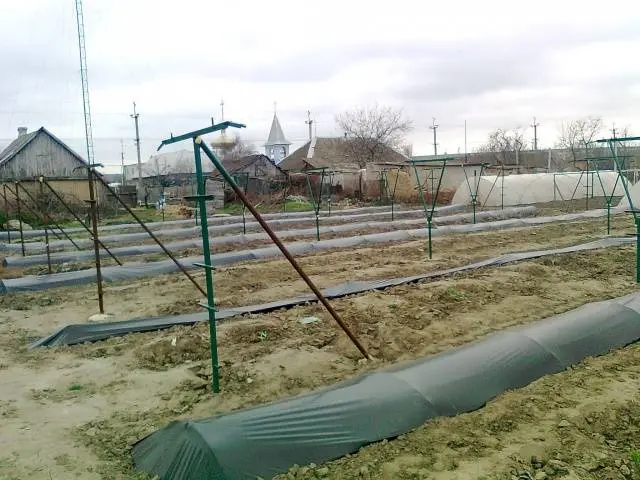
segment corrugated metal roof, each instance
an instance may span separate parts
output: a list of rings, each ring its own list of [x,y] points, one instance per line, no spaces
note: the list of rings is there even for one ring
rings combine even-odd
[[[290,145],[292,142],[287,141],[282,130],[280,123],[278,119],[277,114],[274,113],[271,128],[267,142],[265,145],[267,146]]]

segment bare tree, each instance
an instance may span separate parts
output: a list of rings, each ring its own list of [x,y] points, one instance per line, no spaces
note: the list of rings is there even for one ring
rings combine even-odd
[[[400,151],[404,143],[404,137],[412,128],[412,122],[404,117],[401,109],[375,105],[371,107],[357,108],[353,110],[344,112],[336,117],[336,124],[345,132],[345,136],[349,141],[349,149],[358,162],[360,168],[365,168],[367,163],[371,163],[381,159],[386,146]]]
[[[413,144],[409,143],[405,144],[400,147],[400,152],[404,155],[409,158],[411,158],[413,153]]]
[[[519,160],[519,154],[528,146],[522,131],[518,128],[510,130],[502,129],[498,129],[490,133],[486,143],[477,149],[478,152],[488,152],[494,154],[498,163],[502,165],[517,165]]]
[[[560,135],[556,146],[569,150],[569,151],[574,162],[586,156],[585,152],[591,142],[602,132],[603,126],[602,119],[598,117],[587,117],[580,119],[562,123]]]

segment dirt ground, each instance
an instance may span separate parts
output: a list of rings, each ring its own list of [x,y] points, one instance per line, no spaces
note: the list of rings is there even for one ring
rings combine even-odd
[[[213,397],[208,386],[210,377],[208,331],[206,325],[115,338],[101,343],[28,351],[27,343],[67,324],[84,322],[97,311],[95,286],[0,296],[0,479],[134,479],[146,477],[131,470],[129,445],[172,419],[204,417],[308,391],[386,365],[440,352],[510,326],[534,321],[588,303],[634,291],[634,248],[620,248],[554,257],[483,270],[440,280],[349,297],[332,303],[377,360],[369,363],[361,361],[357,350],[317,304],[229,321],[218,327],[223,393]],[[639,424],[635,397],[640,349],[631,347],[506,394],[478,412],[453,418],[436,420],[396,440],[369,447],[358,454],[324,466],[302,467],[287,475],[291,478],[508,478],[547,478],[561,474],[568,478],[640,478],[634,459]],[[305,270],[323,287],[349,280],[380,278],[438,270],[507,252],[569,245],[603,236],[604,218],[586,222],[441,238],[434,241],[434,260],[427,260],[424,242],[320,253],[299,259]],[[105,287],[106,310],[116,319],[198,311],[199,293],[183,276],[172,274],[127,284],[113,283]],[[221,268],[215,272],[216,299],[219,306],[243,305],[293,296],[307,290],[290,266],[280,259]],[[632,219],[620,215],[614,222],[614,235],[632,232]],[[313,315],[321,321],[303,326],[298,320]],[[528,448],[536,452],[533,464]]]

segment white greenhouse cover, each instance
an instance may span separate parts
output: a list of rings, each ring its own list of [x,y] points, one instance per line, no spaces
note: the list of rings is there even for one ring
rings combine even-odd
[[[599,171],[600,181],[596,172],[582,172],[519,174],[503,176],[482,176],[463,181],[458,188],[452,200],[452,204],[472,204],[471,191],[475,192],[474,182],[478,183],[477,194],[477,201],[480,206],[522,205],[585,198],[587,194],[587,184],[590,197],[601,197],[613,194],[617,196],[624,196],[624,189],[617,173],[612,171]],[[637,195],[640,201],[640,189]]]
[[[631,198],[633,204],[633,208],[636,209],[640,208],[640,182],[639,182],[632,186],[630,182],[628,182],[628,186],[629,194]],[[628,209],[630,208],[629,201],[625,193],[619,202],[618,207]]]

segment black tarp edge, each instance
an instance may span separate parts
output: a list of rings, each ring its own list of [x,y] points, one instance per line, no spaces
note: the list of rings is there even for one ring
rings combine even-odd
[[[350,281],[324,289],[323,294],[330,299],[336,299],[373,290],[382,290],[394,286],[441,278],[445,276],[490,266],[495,266],[547,256],[611,247],[634,243],[635,239],[608,237],[597,241],[556,249],[509,253],[485,260],[450,269],[405,277],[367,281]],[[186,326],[208,320],[208,314],[203,312],[172,316],[163,316],[114,322],[76,324],[63,327],[55,332],[33,343],[30,347],[74,345],[80,343],[101,341],[115,336],[161,330],[181,325]],[[264,313],[283,308],[291,308],[298,305],[316,301],[314,294],[304,294],[292,298],[260,304],[221,309],[216,312],[216,319],[221,322],[240,315]]]
[[[301,255],[334,248],[342,248],[415,240],[428,236],[425,228],[411,230],[403,230],[318,241],[297,242],[286,245],[292,255]],[[92,283],[96,281],[96,271],[92,268],[81,270],[42,275],[32,275],[8,279],[0,280],[0,294],[28,291],[39,291],[55,288]],[[596,218],[606,214],[606,210],[594,210],[588,212],[555,216],[524,218],[516,218],[476,224],[444,226],[434,230],[432,234],[434,237],[453,233],[467,233],[542,225],[548,223]],[[178,267],[169,259],[150,263],[130,263],[119,266],[109,266],[101,269],[103,281],[106,283],[171,273],[178,271]],[[226,252],[212,255],[211,264],[217,267],[223,267],[245,261],[280,257],[282,254],[276,246],[269,246],[250,250]],[[195,263],[203,263],[203,256],[191,256],[178,259],[185,269],[196,269]]]
[[[452,416],[476,410],[509,389],[520,388],[546,375],[560,372],[590,356],[602,355],[640,341],[640,292],[616,299],[594,303],[531,324],[494,333],[483,339],[442,353],[368,374],[318,391],[235,412],[198,420],[174,421],[137,442],[132,449],[133,462],[137,469],[159,476],[163,480],[186,480],[196,478],[212,478],[224,480],[243,480],[272,477],[295,465],[320,464],[356,452],[366,445],[405,433],[438,416]]]

